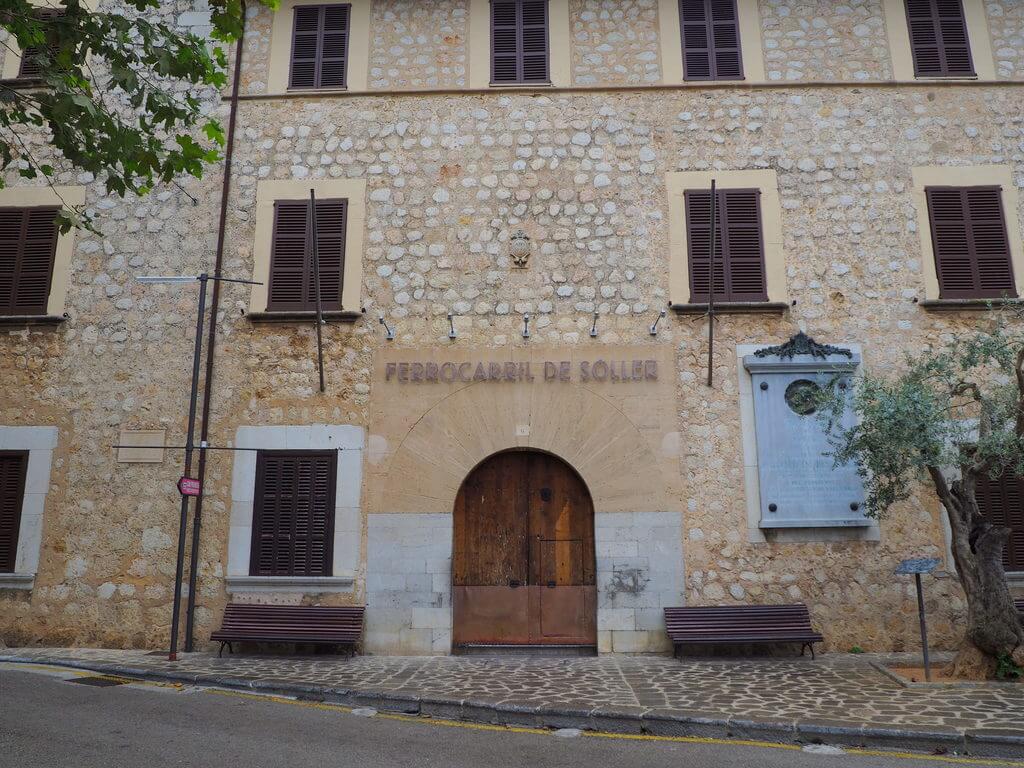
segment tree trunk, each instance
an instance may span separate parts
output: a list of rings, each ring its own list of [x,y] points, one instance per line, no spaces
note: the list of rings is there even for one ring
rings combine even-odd
[[[1009,537],[1009,528],[994,526],[981,515],[976,504],[974,472],[967,470],[962,473],[962,478],[950,487],[936,481],[936,488],[949,517],[952,534],[952,548],[958,575],[966,597],[968,611],[965,641],[949,672],[952,676],[977,679],[994,676],[998,659],[1007,655],[1024,662],[1024,626],[1016,610],[1002,564],[1002,555]]]

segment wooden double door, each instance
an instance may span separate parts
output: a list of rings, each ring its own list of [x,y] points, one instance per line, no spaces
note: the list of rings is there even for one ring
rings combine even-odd
[[[488,644],[531,645],[596,645],[596,595],[593,503],[584,482],[568,464],[552,455],[529,451],[510,451],[494,455],[482,463],[466,478],[457,496],[454,512],[453,599],[454,620],[453,645]]]

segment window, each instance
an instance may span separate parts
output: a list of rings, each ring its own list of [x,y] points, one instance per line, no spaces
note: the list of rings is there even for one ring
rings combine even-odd
[[[259,451],[257,459],[250,576],[331,576],[337,463],[337,451]]]
[[[310,232],[310,204],[308,200],[293,201],[276,201],[274,208],[274,217],[267,311],[309,311],[316,309],[315,277]],[[348,200],[343,199],[317,200],[316,209],[317,258],[319,263],[319,271],[321,306],[324,311],[339,311],[341,307],[345,261]]]
[[[685,80],[734,80],[743,78],[743,71],[738,13],[736,0],[679,0],[679,9]]]
[[[491,81],[495,84],[543,83],[550,82],[549,59],[548,0],[491,0]]]
[[[0,208],[0,316],[19,316],[46,315],[58,240],[58,228],[55,220],[57,208],[48,206],[27,208]]]
[[[906,12],[915,75],[919,77],[970,76],[975,75],[970,46],[967,24],[962,0],[905,0]]]
[[[294,8],[289,88],[294,89],[345,88],[347,84],[347,62],[351,9],[351,5],[334,4],[330,5],[301,5]]]
[[[1024,572],[1024,478],[1013,477],[1009,472],[995,479],[984,474],[977,482],[976,497],[981,514],[994,525],[1009,527],[1010,537],[1003,554],[1003,566],[1006,571]]]
[[[0,573],[13,573],[15,569],[19,531],[21,520],[29,455],[28,451],[0,451]]]
[[[716,301],[731,302],[767,302],[764,249],[760,208],[760,191],[756,189],[717,189],[714,267],[714,296]],[[691,304],[708,302],[711,266],[710,250],[711,226],[711,190],[686,190],[685,202],[690,293]]]
[[[939,288],[939,297],[943,299],[969,299],[1015,297],[1016,293],[1009,241],[1000,186],[956,187],[935,187],[925,188]]]

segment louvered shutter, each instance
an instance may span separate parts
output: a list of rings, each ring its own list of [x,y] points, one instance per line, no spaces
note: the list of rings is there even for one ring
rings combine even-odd
[[[0,208],[0,316],[45,315],[49,296],[58,231],[56,220],[57,209],[52,207],[38,208]]]
[[[962,0],[906,0],[908,28],[916,75],[921,77],[966,76],[974,75],[972,58]]]
[[[302,5],[294,7],[293,33],[289,87],[295,89],[324,88],[344,88],[347,84],[347,61],[351,6],[346,4]]]
[[[958,299],[1014,297],[1016,293],[1006,224],[1000,187],[928,187],[926,193],[941,298]]]
[[[309,241],[309,201],[276,201],[272,241],[268,311],[307,311],[315,309],[313,262]],[[347,199],[317,200],[317,223],[321,305],[324,311],[340,311],[347,226]]]
[[[982,515],[995,525],[1009,527],[1010,537],[1003,554],[1003,566],[1006,571],[1024,571],[1024,478],[1014,477],[1009,472],[998,478],[994,478],[984,475],[979,479],[976,489],[976,498]]]
[[[491,82],[496,83],[545,83],[550,81],[549,61],[548,0],[491,0],[492,57]]]
[[[715,300],[729,302],[752,302],[767,301],[763,241],[760,210],[760,191],[755,189],[717,190],[714,292]],[[685,200],[691,302],[704,303],[708,301],[710,278],[711,190],[687,190]]]
[[[684,67],[684,79],[689,80],[720,80],[743,79],[743,73],[738,14],[736,0],[680,0],[679,4]]]
[[[17,78],[23,80],[38,80],[42,75],[42,70],[39,59],[44,52],[48,52],[52,55],[58,50],[54,43],[37,46],[30,46],[22,51]],[[57,11],[42,11],[38,13],[38,17],[42,22],[48,23],[62,14]]]
[[[11,573],[15,571],[18,536],[22,511],[28,460],[28,452],[0,452],[0,573]]]
[[[337,452],[288,452],[268,451],[258,453],[250,574],[268,576],[332,576],[332,560]]]

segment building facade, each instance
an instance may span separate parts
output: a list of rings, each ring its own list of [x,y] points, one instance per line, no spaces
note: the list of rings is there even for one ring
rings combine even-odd
[[[204,646],[229,602],[367,605],[366,652],[439,655],[473,643],[576,645],[623,653],[667,651],[663,606],[805,602],[829,649],[898,650],[918,647],[913,585],[892,573],[904,557],[937,556],[944,566],[926,588],[931,629],[939,644],[954,645],[966,607],[951,568],[942,509],[926,486],[881,522],[864,518],[858,478],[822,459],[814,419],[792,395],[827,375],[894,369],[906,354],[990,321],[987,305],[1024,292],[1024,1],[1014,0],[546,0],[282,0],[279,11],[250,7],[237,72],[240,95],[205,93],[211,111],[238,119],[230,175],[220,168],[138,200],[106,196],[101,182],[72,170],[59,171],[58,187],[27,186],[12,173],[0,195],[0,633],[5,643],[165,647],[170,619],[197,285],[139,285],[136,275],[214,273],[219,227],[225,231],[221,274],[260,285],[222,284],[218,302],[197,578],[195,639]],[[1024,584],[1024,525],[1019,484],[1008,479],[986,490],[987,510],[1016,527],[1008,564]],[[51,212],[64,201],[94,210],[99,232],[55,232]],[[160,12],[182,27],[205,35],[209,13],[188,3],[164,3]],[[319,389],[315,278],[320,281],[325,387]],[[3,78],[24,81],[26,56],[5,53]],[[316,196],[316,275],[308,233],[310,191]],[[717,309],[709,351],[708,293]]]

